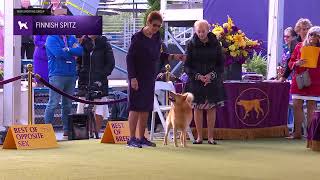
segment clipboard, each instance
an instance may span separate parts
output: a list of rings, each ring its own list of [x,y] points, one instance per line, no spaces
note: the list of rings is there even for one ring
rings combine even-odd
[[[301,48],[301,59],[304,59],[305,61],[305,63],[301,65],[301,67],[314,68],[318,67],[317,66],[319,57],[320,49],[319,47],[309,46],[305,46]]]

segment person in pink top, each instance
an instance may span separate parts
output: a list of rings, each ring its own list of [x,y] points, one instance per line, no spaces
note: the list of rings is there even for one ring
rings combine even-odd
[[[293,95],[310,96],[320,96],[320,55],[319,58],[318,63],[316,68],[311,68],[301,67],[305,62],[305,60],[301,59],[301,48],[305,46],[311,46],[320,47],[320,26],[315,26],[310,28],[303,42],[297,44],[289,62],[289,66],[294,72],[290,91]],[[294,128],[295,130],[293,136],[290,138],[297,139],[301,138],[301,126],[303,118],[303,100],[299,99],[294,99],[293,105],[294,107]],[[311,86],[305,87],[299,89],[296,80],[298,75],[304,72],[304,71],[308,71],[310,76],[311,82]],[[307,123],[309,127],[311,121],[312,115],[316,107],[316,101],[312,100],[307,100]]]

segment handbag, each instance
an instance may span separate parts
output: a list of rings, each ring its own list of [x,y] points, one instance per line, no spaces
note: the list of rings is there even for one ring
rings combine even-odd
[[[302,89],[306,87],[309,87],[311,84],[311,79],[309,73],[309,71],[307,70],[301,73],[296,75],[296,81],[298,88],[298,89]]]
[[[89,139],[89,132],[88,115],[84,114],[71,114],[67,117],[69,117],[68,135],[68,139],[71,140],[76,140]]]

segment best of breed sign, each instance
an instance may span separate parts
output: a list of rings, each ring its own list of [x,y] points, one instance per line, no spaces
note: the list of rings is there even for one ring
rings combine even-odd
[[[123,144],[127,143],[127,142],[130,138],[129,128],[129,124],[128,121],[111,121],[109,122],[108,122],[104,133],[102,138],[101,143],[108,143]],[[136,135],[138,135],[139,128],[137,126]],[[146,139],[148,134],[148,133],[146,129],[145,134]]]
[[[109,143],[124,144],[130,139],[129,130],[129,125],[128,121],[110,121],[109,123],[108,121],[104,134],[102,138],[101,143]]]
[[[55,134],[53,128],[51,124],[38,124],[34,125],[15,125],[10,127],[9,129],[3,145],[3,149],[33,149],[50,148],[54,148],[58,146],[56,140]]]

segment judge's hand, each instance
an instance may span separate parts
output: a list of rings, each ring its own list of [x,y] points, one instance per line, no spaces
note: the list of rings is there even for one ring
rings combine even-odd
[[[304,64],[305,62],[305,60],[303,59],[299,59],[295,62],[295,66],[300,66]]]
[[[186,59],[186,55],[182,54],[173,54],[173,58],[174,60],[185,61]]]

